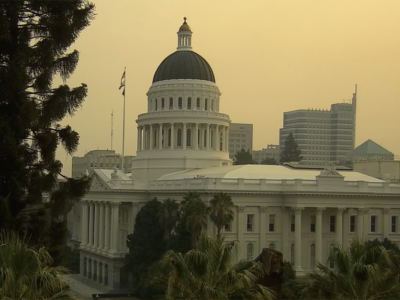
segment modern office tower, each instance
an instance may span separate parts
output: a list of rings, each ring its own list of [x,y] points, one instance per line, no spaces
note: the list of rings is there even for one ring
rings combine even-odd
[[[330,110],[312,109],[302,109],[283,113],[283,128],[280,129],[280,145],[282,151],[287,136],[292,132],[297,143],[302,153],[302,164],[313,165],[322,165],[328,162],[332,162],[343,165],[347,163],[346,158],[349,152],[354,149],[355,143],[356,106],[357,98],[357,85],[352,98],[351,103],[340,103],[332,104]]]
[[[105,169],[113,169],[115,168],[120,169],[121,161],[121,156],[115,153],[115,150],[91,150],[82,157],[72,157],[72,178],[77,178],[81,176],[87,169],[89,173],[92,169],[98,168]],[[124,156],[124,173],[131,173],[132,164],[132,160],[135,156]]]
[[[241,149],[252,151],[253,139],[253,124],[230,123],[229,132],[229,158],[234,159],[237,152],[241,151]]]
[[[253,150],[252,152],[252,156],[254,161],[260,164],[262,161],[268,158],[272,158],[279,162],[280,158],[280,146],[278,145],[268,144],[267,147],[260,150]]]

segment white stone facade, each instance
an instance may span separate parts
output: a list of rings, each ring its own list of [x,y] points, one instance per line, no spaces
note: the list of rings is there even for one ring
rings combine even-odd
[[[175,175],[174,179],[167,178],[149,182],[146,186],[138,186],[120,171],[113,179],[111,170],[94,170],[92,188],[90,192],[81,203],[74,208],[74,225],[73,240],[81,248],[81,274],[89,279],[102,284],[111,289],[118,289],[128,281],[127,271],[122,269],[124,256],[127,252],[126,241],[127,234],[132,233],[136,215],[142,206],[153,197],[160,199],[173,198],[180,201],[187,191],[198,191],[207,205],[216,192],[223,191],[231,195],[234,205],[234,220],[225,229],[224,233],[226,240],[239,240],[241,246],[240,258],[254,259],[266,246],[282,252],[285,260],[292,262],[297,273],[301,275],[312,269],[316,262],[326,263],[330,247],[335,242],[347,247],[354,238],[382,240],[385,236],[396,243],[400,243],[400,205],[399,201],[400,185],[385,182],[354,172],[340,172],[344,175],[317,175],[314,180],[310,180],[318,171],[305,171],[300,172],[281,166],[245,166],[241,170],[233,166],[222,168],[232,173],[204,176],[208,169],[210,174],[214,168],[198,170],[198,176],[193,176],[197,171],[183,172],[180,179]],[[215,228],[209,220],[207,231],[208,235],[215,236]],[[232,178],[234,173],[241,177],[249,177],[253,173],[253,179]],[[258,173],[263,173],[274,179],[259,178]],[[305,179],[294,179],[303,173]],[[279,171],[280,175],[272,176]],[[280,177],[288,179],[276,179]]]

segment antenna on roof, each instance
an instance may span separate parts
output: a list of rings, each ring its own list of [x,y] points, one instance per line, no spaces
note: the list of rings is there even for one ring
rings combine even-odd
[[[111,150],[113,150],[113,111],[112,109],[111,118]]]

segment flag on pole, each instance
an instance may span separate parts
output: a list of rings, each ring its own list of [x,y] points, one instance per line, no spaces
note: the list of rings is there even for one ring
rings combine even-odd
[[[122,95],[125,95],[125,71],[124,71],[121,78],[121,83],[119,89],[119,91],[122,87],[123,89]]]

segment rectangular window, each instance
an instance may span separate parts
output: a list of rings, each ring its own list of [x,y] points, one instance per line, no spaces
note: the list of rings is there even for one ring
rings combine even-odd
[[[165,103],[165,101],[163,97],[161,100],[161,108],[164,109]]]
[[[355,232],[355,227],[356,217],[355,215],[351,215],[350,218],[350,232]]]
[[[330,232],[335,232],[335,216],[330,216]]]
[[[158,101],[159,100],[155,99],[155,109],[157,112],[158,108]]]
[[[391,219],[391,231],[392,233],[396,233],[397,231],[397,216],[392,216]]]
[[[182,109],[182,98],[179,98],[178,101],[178,108],[181,109]]]
[[[205,104],[204,109],[207,110],[208,108],[208,101],[209,100],[205,99]]]
[[[103,163],[100,163],[100,167],[103,167]]]
[[[189,109],[190,111],[191,107],[191,98],[188,98],[187,103],[187,109]]]
[[[224,229],[226,232],[230,232],[231,230],[231,222],[229,222],[225,224]]]
[[[200,108],[200,98],[197,98],[196,101],[196,107],[199,108]]]
[[[291,226],[290,229],[291,227],[291,232],[295,232],[295,217],[293,214],[291,217]]]
[[[371,233],[377,232],[376,231],[376,226],[377,216],[373,216],[375,215],[371,216],[370,222],[371,224]]]
[[[169,101],[169,109],[172,109],[173,107],[173,98],[170,98]]]
[[[311,216],[310,228],[310,232],[315,232],[315,226],[316,218],[315,216]]]
[[[253,229],[254,223],[253,225],[254,219],[254,214],[248,214],[247,217],[247,231],[251,231],[249,232],[253,231]]]
[[[274,232],[275,230],[274,226],[275,224],[275,215],[269,215],[269,230],[270,232]]]

